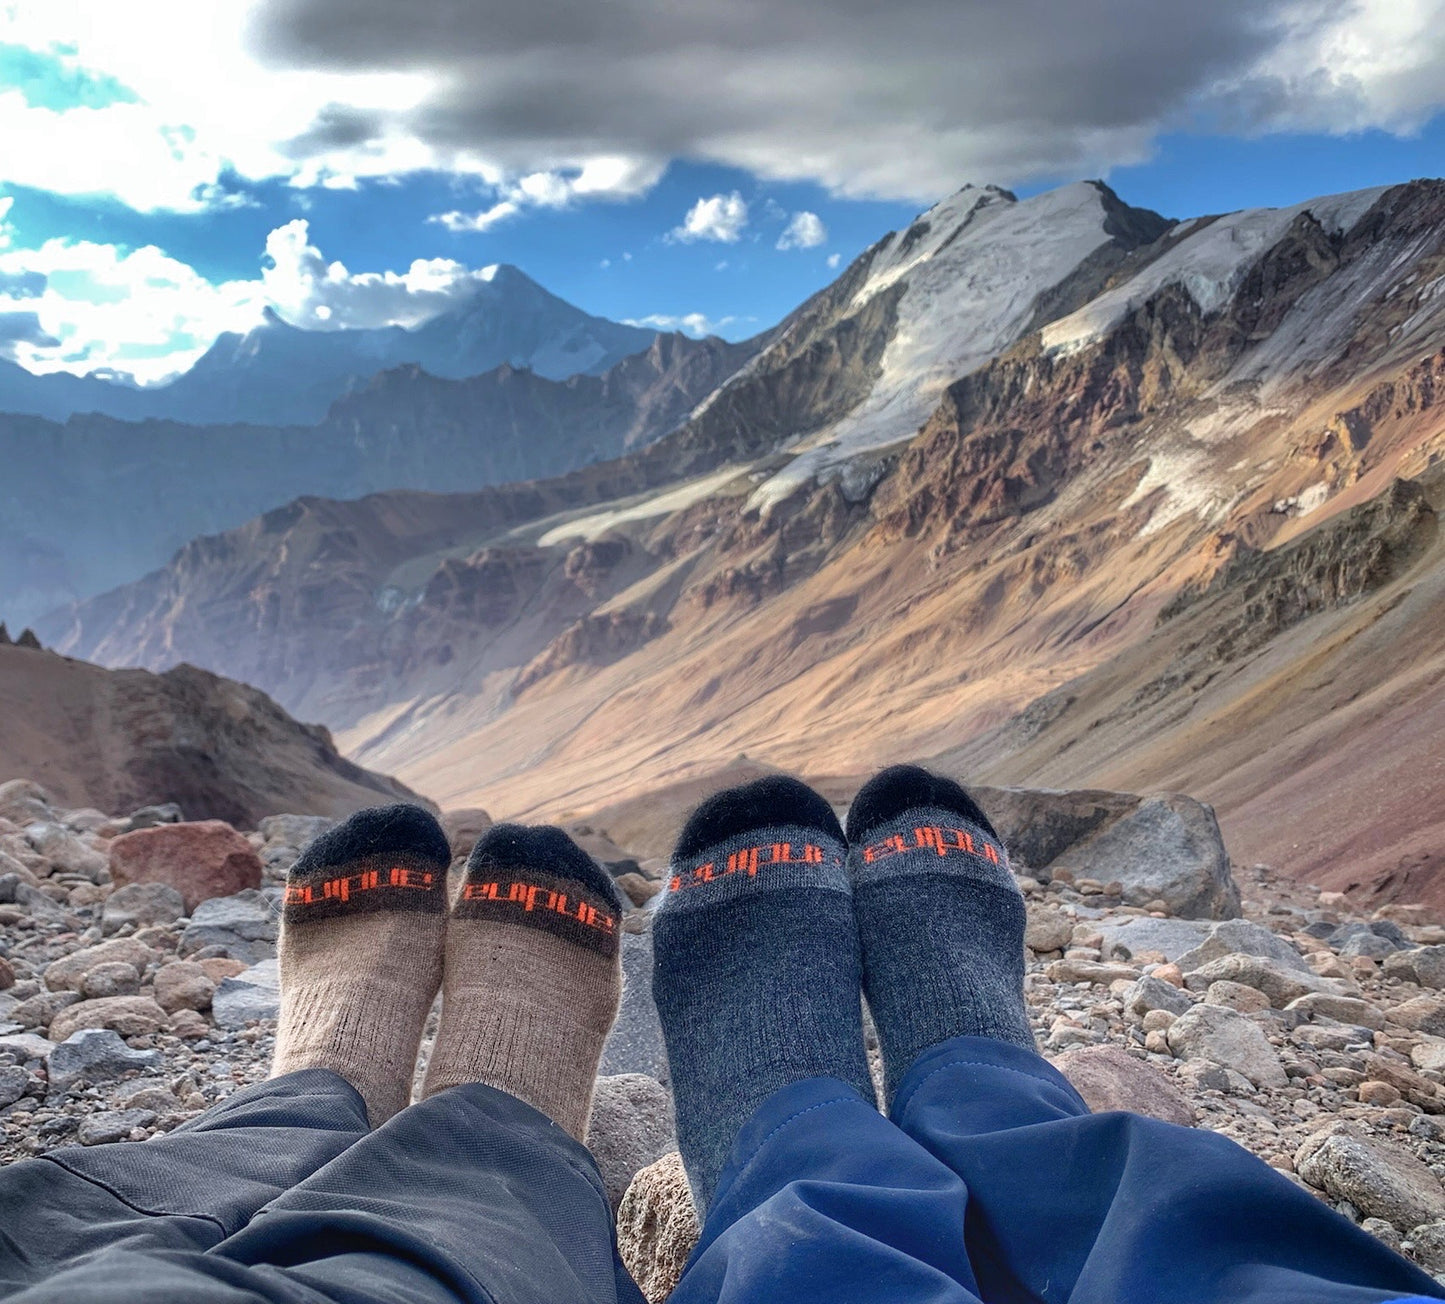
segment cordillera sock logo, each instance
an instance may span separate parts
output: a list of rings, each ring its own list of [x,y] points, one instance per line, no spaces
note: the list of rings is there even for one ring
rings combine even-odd
[[[355,897],[384,890],[411,891],[430,891],[437,885],[437,877],[432,871],[394,864],[386,869],[365,869],[315,882],[289,883],[285,890],[283,904],[287,907],[305,907],[325,903],[345,904]]]
[[[1001,851],[985,838],[975,836],[967,830],[934,826],[915,827],[910,834],[895,834],[864,846],[862,853],[864,864],[871,864],[890,857],[917,852],[930,852],[944,858],[958,854],[974,856],[998,866],[1002,861]]]
[[[805,865],[822,865],[826,858],[841,866],[843,860],[838,856],[826,857],[822,847],[809,843],[777,842],[742,848],[729,854],[725,861],[709,861],[687,870],[678,870],[670,881],[669,888],[673,891],[683,890],[733,875],[756,878],[760,872],[771,866],[794,864]]]
[[[492,877],[467,879],[452,910],[456,919],[487,919],[542,928],[610,956],[618,949],[619,920],[615,910],[576,881],[522,871],[515,873],[494,873]]]

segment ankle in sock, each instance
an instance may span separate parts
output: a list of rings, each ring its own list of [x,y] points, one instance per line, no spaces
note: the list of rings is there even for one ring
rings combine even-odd
[[[373,1128],[407,1105],[423,1025],[441,981],[449,845],[433,815],[416,805],[365,809],[308,844],[288,874],[279,947],[281,1000],[272,1076],[307,1068],[328,1068],[348,1080],[363,1096]]]
[[[617,1014],[621,988],[620,939],[623,902],[611,878],[559,828],[500,824],[489,829],[474,847],[448,923],[442,1014],[422,1093],[427,1097],[458,1084],[480,1082],[520,1098],[548,1116],[579,1141],[584,1138],[602,1046]]]
[[[670,884],[653,921],[654,992],[667,1048],[676,1107],[679,1148],[700,1210],[709,1203],[738,1131],[764,1100],[782,1087],[819,1075],[842,1079],[871,1102],[874,1097],[863,1046],[858,945],[841,828],[828,802],[794,778],[771,776],[711,797],[688,819],[673,857]]]
[[[959,784],[910,765],[882,771],[859,792],[847,817],[849,860],[863,959],[863,987],[878,1033],[884,1063],[886,1096],[890,1104],[900,1081],[922,1051],[953,1037],[969,1035],[994,1038],[1035,1049],[1023,998],[1025,908],[1000,839],[980,808]]]

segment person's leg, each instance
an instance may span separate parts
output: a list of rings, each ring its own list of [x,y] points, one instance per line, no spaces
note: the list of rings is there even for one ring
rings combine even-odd
[[[894,1122],[961,1180],[968,1193],[966,1240],[973,1273],[989,1301],[1069,1300],[1071,1304],[1369,1304],[1415,1294],[1437,1299],[1445,1294],[1430,1278],[1226,1138],[1122,1113],[1090,1115],[1079,1095],[1034,1049],[1023,1002],[1023,909],[996,832],[961,787],[913,767],[894,767],[864,786],[848,816],[850,858],[863,954],[864,989],[877,1022]]]
[[[925,1051],[902,1078],[891,1113],[900,1128],[961,1179],[969,1194],[968,1255],[985,1299],[992,1301],[1068,1300],[1073,1304],[1371,1304],[1410,1297],[1443,1298],[1445,1293],[1430,1277],[1226,1137],[1120,1112],[1092,1114],[1058,1071],[1036,1054],[992,1038],[960,1037]]]
[[[641,1297],[617,1258],[611,1209],[594,1161],[581,1144],[602,1047],[619,1002],[621,899],[610,877],[559,830],[502,825],[490,829],[474,848],[448,924],[443,1008],[421,1104],[401,1112],[306,1181],[267,1204],[241,1232],[216,1246],[211,1255],[312,1290],[324,1300],[477,1301],[481,1304],[635,1304]]]
[[[175,1131],[146,1143],[63,1148],[41,1157],[0,1168],[0,1299],[53,1275],[69,1262],[110,1246],[128,1250],[207,1250],[243,1226],[259,1208],[320,1169],[368,1131],[365,1108],[357,1091],[333,1072],[313,1068],[247,1087]]]
[[[620,979],[616,943],[621,911],[615,887],[575,846],[552,831],[501,829],[478,845],[452,920],[448,976],[431,1096],[400,1113],[252,1215],[244,1228],[202,1252],[172,1247],[139,1254],[125,1246],[96,1251],[14,1298],[15,1304],[294,1302],[310,1304],[455,1304],[457,1300],[502,1304],[640,1304],[640,1295],[617,1258],[608,1201],[591,1157],[567,1131],[533,1105],[543,1103],[581,1129],[604,1033],[615,1012]],[[376,1046],[382,1035],[358,1029],[354,1043],[338,1035],[348,1028],[317,1009],[329,1034],[315,1043],[329,1057],[350,1044]],[[501,881],[551,885],[545,891],[469,893],[465,887]],[[473,1063],[492,1083],[446,1085]],[[579,991],[546,970],[545,958],[587,990]],[[371,1080],[373,1099],[395,1094],[385,1081]],[[364,1119],[361,1095],[348,1087],[357,1120]],[[492,979],[484,991],[469,980],[484,969]],[[496,1037],[494,1046],[473,1045],[472,1034]],[[480,894],[491,908],[469,909]],[[485,1018],[472,1006],[478,1001],[492,1010]]]
[[[406,1102],[423,1020],[440,981],[448,844],[435,818],[415,806],[396,806],[360,812],[309,845],[290,872],[280,944],[282,998],[273,1080],[246,1089],[176,1131],[147,1143],[67,1148],[0,1171],[0,1295],[41,1279],[71,1260],[108,1244],[130,1249],[205,1249],[242,1228],[260,1207],[317,1171],[368,1131],[368,1116],[378,1122]]]
[[[976,1304],[962,1236],[966,1194],[960,1180],[877,1113],[863,1049],[858,942],[840,827],[827,802],[795,780],[777,776],[719,794],[703,804],[687,822],[675,851],[669,888],[654,921],[655,992],[669,1057],[682,1159],[705,1219],[702,1239],[672,1297],[673,1304],[744,1304],[785,1299],[790,1304]]]

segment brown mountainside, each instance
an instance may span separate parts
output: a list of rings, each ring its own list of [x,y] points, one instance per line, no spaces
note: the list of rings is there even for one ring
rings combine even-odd
[[[1433,468],[1445,452],[1440,380],[1445,373],[1445,184],[1423,183],[1169,226],[1084,186],[1017,203],[1000,192],[962,192],[867,253],[672,435],[638,454],[564,478],[462,496],[380,495],[353,504],[310,500],[183,551],[169,568],[80,609],[64,645],[114,663],[196,660],[262,684],[290,706],[332,723],[351,755],[392,771],[446,805],[479,803],[502,815],[578,814],[710,774],[737,756],[814,775],[855,775],[887,760],[926,757],[988,781],[1188,790],[1215,801],[1236,855],[1388,894],[1440,895],[1424,856],[1438,845],[1440,563]]]
[[[123,813],[150,804],[176,802],[189,819],[222,819],[247,829],[268,815],[297,812],[339,817],[371,804],[420,799],[403,785],[343,759],[325,728],[299,724],[260,691],[183,664],[159,675],[143,670],[108,670],[33,647],[0,644],[0,780],[33,779],[68,805]]]

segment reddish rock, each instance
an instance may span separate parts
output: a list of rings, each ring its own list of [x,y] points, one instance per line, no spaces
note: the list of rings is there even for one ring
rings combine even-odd
[[[1054,1060],[1054,1065],[1070,1082],[1093,1112],[1124,1110],[1184,1126],[1193,1126],[1196,1120],[1193,1108],[1164,1073],[1115,1046],[1097,1046],[1068,1051]]]
[[[187,961],[176,961],[162,967],[157,973],[154,981],[155,999],[162,1009],[172,1014],[181,1009],[204,1010],[210,1006],[217,984],[199,963]]]
[[[76,1032],[88,1028],[110,1029],[125,1037],[155,1033],[167,1025],[167,1014],[154,1000],[138,995],[130,995],[84,1000],[62,1010],[51,1023],[48,1035],[53,1042],[63,1042]]]
[[[222,820],[160,825],[119,836],[110,843],[110,869],[116,886],[145,882],[162,882],[181,892],[189,913],[201,902],[214,897],[229,896],[248,888],[259,888],[262,880],[262,863],[247,839]]]
[[[232,977],[242,972],[248,967],[244,962],[225,956],[216,956],[196,962],[213,983],[218,984],[228,977]]]
[[[16,979],[15,972],[9,961],[0,955],[0,992],[15,985]]]

